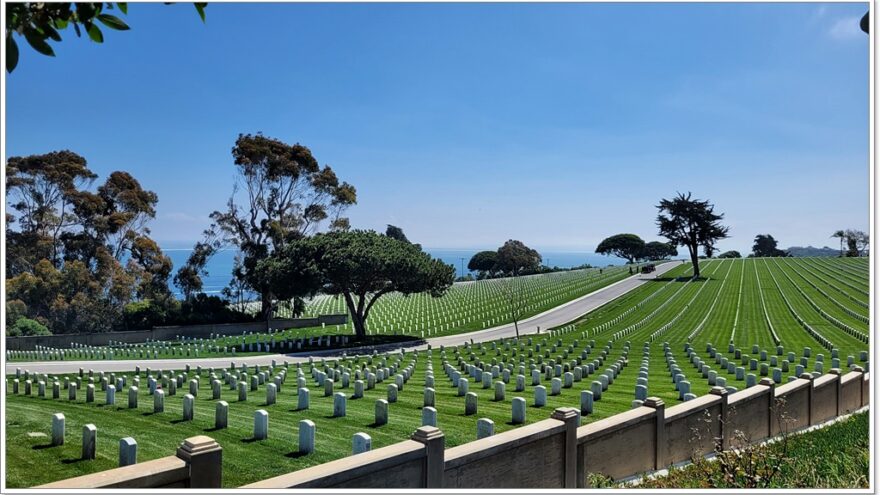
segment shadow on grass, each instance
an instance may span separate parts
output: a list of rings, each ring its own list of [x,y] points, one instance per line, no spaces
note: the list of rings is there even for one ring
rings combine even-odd
[[[177,419],[169,421],[170,424],[176,424],[188,422],[192,422],[192,420],[185,419],[183,418],[179,418],[181,419]]]
[[[35,445],[31,448],[34,450],[41,450],[53,447],[57,447],[56,446],[50,443],[49,444]],[[63,445],[58,445],[59,448]]]
[[[251,438],[246,438],[241,440],[242,443],[252,443],[260,441],[261,440],[254,437],[249,437]]]
[[[295,459],[309,455],[308,453],[298,452],[300,451],[296,451],[294,452],[290,452],[286,454],[285,453],[285,457]]]
[[[77,459],[67,459],[61,460],[62,464],[74,464],[80,462],[87,461],[87,459],[79,458],[75,458]]]

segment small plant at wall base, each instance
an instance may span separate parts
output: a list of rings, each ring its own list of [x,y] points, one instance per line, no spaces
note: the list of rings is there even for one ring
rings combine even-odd
[[[862,412],[835,424],[802,434],[783,433],[781,439],[775,442],[749,446],[739,450],[721,452],[714,461],[697,455],[691,464],[670,470],[668,474],[651,479],[642,479],[634,484],[641,488],[868,488],[869,482],[870,458],[869,454],[868,413]],[[763,470],[766,474],[759,478],[757,474]],[[745,441],[744,435],[739,435],[739,441]]]

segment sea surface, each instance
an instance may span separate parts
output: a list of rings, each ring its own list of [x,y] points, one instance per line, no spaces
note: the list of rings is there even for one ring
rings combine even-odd
[[[592,252],[558,251],[539,251],[545,265],[553,267],[567,268],[589,264],[593,266],[622,265],[626,261],[619,258],[599,255]],[[211,259],[206,266],[208,274],[203,280],[203,291],[208,294],[219,294],[229,284],[237,250],[232,249],[218,251]],[[423,248],[430,255],[454,266],[457,276],[465,276],[468,272],[467,265],[472,256],[481,249],[461,249]],[[192,248],[176,247],[172,246],[168,247],[162,246],[163,251],[171,258],[174,266],[173,273],[185,263],[191,252]],[[171,288],[176,294],[180,295],[176,287]]]

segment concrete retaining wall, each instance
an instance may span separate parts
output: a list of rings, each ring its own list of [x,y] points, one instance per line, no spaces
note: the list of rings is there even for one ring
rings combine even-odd
[[[548,489],[586,487],[588,473],[600,473],[618,480],[661,469],[690,458],[693,453],[706,454],[713,451],[716,439],[725,447],[736,447],[742,433],[748,441],[755,442],[839,416],[868,405],[869,376],[857,368],[843,376],[834,371],[814,380],[810,374],[778,387],[770,379],[764,379],[757,385],[728,395],[722,387],[715,387],[710,394],[666,409],[662,400],[651,397],[640,407],[577,428],[578,411],[570,408],[557,408],[549,419],[445,450],[443,433],[435,427],[420,427],[411,439],[372,451],[271,478],[243,487],[271,489],[288,488],[544,488]],[[58,482],[43,487],[82,488],[105,486],[101,480],[114,479],[117,487],[169,486],[169,482],[175,486],[196,486],[191,477],[179,480],[175,476],[182,477],[181,464],[166,458],[168,476],[150,475],[135,476],[147,463]]]

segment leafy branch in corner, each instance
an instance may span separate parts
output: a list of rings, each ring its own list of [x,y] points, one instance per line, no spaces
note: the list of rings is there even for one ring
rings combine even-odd
[[[115,15],[105,12],[116,9],[127,16],[128,3],[48,3],[26,2],[24,3],[6,3],[6,69],[9,74],[17,67],[20,56],[18,45],[13,35],[22,36],[34,50],[46,56],[56,56],[50,41],[58,42],[63,41],[59,32],[72,26],[77,36],[81,38],[83,30],[92,42],[103,43],[104,39],[100,26],[119,31],[130,30],[128,24]],[[208,3],[193,3],[203,23],[205,20],[205,8]]]

